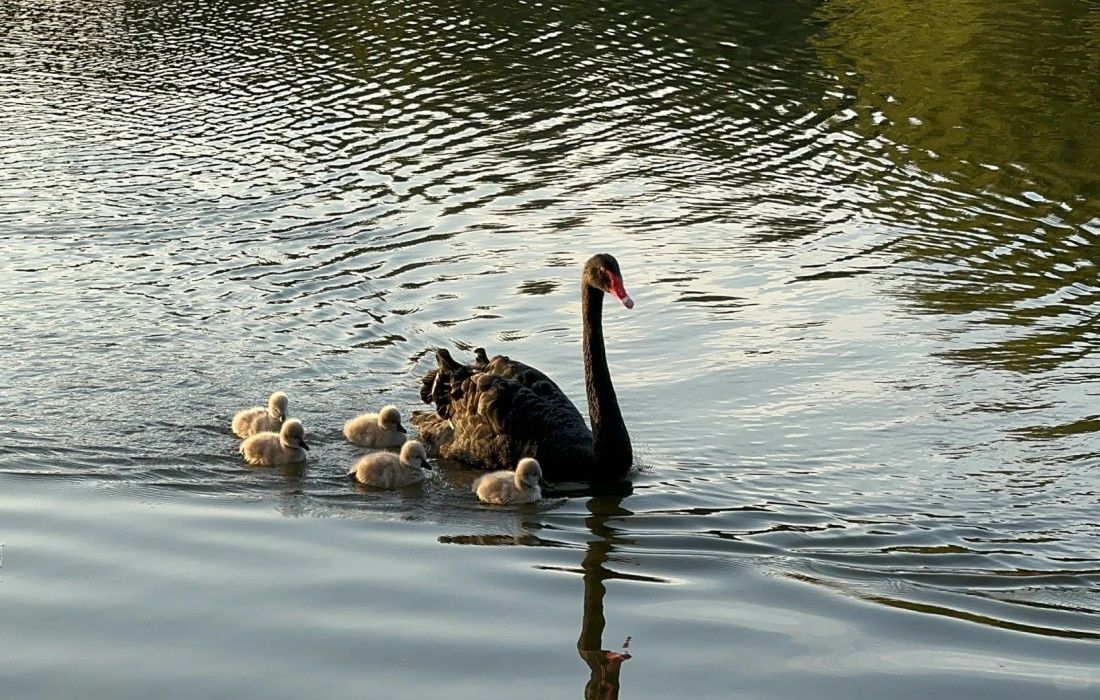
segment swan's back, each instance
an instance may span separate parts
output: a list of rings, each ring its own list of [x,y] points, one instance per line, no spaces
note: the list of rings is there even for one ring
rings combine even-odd
[[[436,415],[414,415],[413,421],[426,441],[436,446],[442,456],[476,466],[509,469],[523,457],[535,455],[546,471],[558,479],[583,478],[592,462],[592,434],[577,408],[553,381],[539,370],[504,356],[495,356],[480,373],[471,367],[454,362],[446,352],[437,354],[440,366],[423,377],[421,393],[426,402],[436,404]]]
[[[497,355],[485,365],[484,373],[515,381],[528,389],[554,407],[561,414],[557,419],[559,423],[573,423],[573,429],[588,430],[583,417],[575,405],[553,380],[536,368],[502,355]]]

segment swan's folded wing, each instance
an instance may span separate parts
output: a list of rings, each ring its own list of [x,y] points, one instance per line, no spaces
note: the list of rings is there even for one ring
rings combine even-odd
[[[432,369],[421,379],[420,396],[423,402],[427,404],[433,403],[433,393],[435,386],[436,379],[440,371]]]
[[[437,353],[437,368],[426,373],[421,381],[420,396],[423,402],[427,404],[434,404],[438,415],[445,418],[451,418],[451,409],[450,405],[453,400],[462,396],[463,392],[462,386],[464,381],[475,373],[474,369],[453,360],[447,351],[440,349]]]
[[[591,448],[591,434],[571,403],[562,404],[551,396],[541,395],[516,380],[488,373],[480,373],[466,379],[460,388],[461,396],[452,400],[450,406],[450,421],[453,426],[453,439],[441,447],[442,456],[481,466],[511,470],[522,457],[542,457],[548,451],[557,459],[578,449]]]
[[[577,408],[554,381],[541,371],[524,363],[513,360],[506,356],[499,355],[492,358],[484,369],[484,373],[490,374],[512,380],[527,388],[537,395],[554,404],[563,415],[568,416],[569,422],[583,424],[584,420]]]
[[[489,374],[477,374],[463,380],[460,385],[453,387],[446,411],[453,429],[451,440],[440,446],[443,457],[476,465],[504,469],[510,468],[523,455],[535,447],[530,438],[530,419],[537,418],[532,411],[530,391],[516,382]]]
[[[539,370],[503,356],[494,357],[481,371],[437,355],[439,366],[424,377],[421,384],[421,397],[436,408],[435,414],[414,414],[412,421],[425,442],[438,450],[441,456],[479,467],[511,470],[522,457],[535,457],[557,473],[581,473],[591,457],[592,435],[582,415],[557,385]]]

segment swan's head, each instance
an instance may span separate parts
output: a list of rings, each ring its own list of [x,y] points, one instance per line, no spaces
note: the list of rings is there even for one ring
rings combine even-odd
[[[584,267],[583,281],[590,286],[613,295],[628,309],[633,309],[634,302],[626,292],[618,262],[614,257],[608,254],[598,254],[589,259]]]
[[[406,433],[406,429],[402,426],[400,413],[396,407],[392,405],[388,405],[383,407],[379,414],[378,421],[380,427],[385,430]]]
[[[412,440],[404,443],[400,453],[400,460],[403,464],[412,469],[420,469],[418,468],[430,469],[431,467],[427,460],[427,454],[424,445],[418,441]]]
[[[297,419],[291,419],[284,422],[280,431],[280,440],[283,445],[288,448],[300,448],[308,451],[309,448],[305,441],[305,430],[303,424]]]
[[[524,489],[530,489],[538,486],[542,476],[542,472],[541,467],[538,461],[532,458],[525,458],[519,461],[516,469],[515,478],[517,486]]]
[[[278,391],[269,396],[268,408],[269,412],[274,415],[280,420],[284,420],[287,414],[288,406],[288,397],[284,392]]]

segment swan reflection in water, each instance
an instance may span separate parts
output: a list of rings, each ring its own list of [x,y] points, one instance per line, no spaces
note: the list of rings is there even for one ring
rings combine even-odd
[[[643,576],[624,574],[608,568],[606,564],[615,547],[626,542],[619,531],[607,524],[610,519],[632,515],[631,511],[621,507],[623,496],[591,496],[586,505],[590,514],[584,521],[587,528],[594,537],[587,545],[580,569],[584,586],[581,628],[576,646],[579,655],[589,669],[589,678],[586,684],[584,696],[587,700],[613,700],[618,699],[622,664],[632,656],[629,652],[630,637],[626,638],[619,650],[608,650],[603,647],[603,635],[606,623],[604,612],[605,583],[608,579],[657,580]],[[529,534],[516,536],[490,535],[445,536],[438,539],[443,543],[493,545],[568,546],[562,543],[547,541]],[[540,568],[578,573],[576,569],[545,566]]]
[[[606,523],[614,516],[630,515],[630,511],[621,507],[621,497],[594,497],[586,504],[591,515],[585,519],[586,526],[597,538],[588,543],[582,566],[584,586],[583,612],[581,630],[577,643],[578,654],[590,668],[590,677],[585,689],[585,700],[611,700],[619,698],[619,677],[622,663],[632,657],[628,651],[630,636],[625,639],[621,651],[611,651],[603,649],[603,635],[605,624],[603,604],[606,591],[604,581],[619,576],[605,566],[614,544],[621,540],[616,537],[616,531]]]

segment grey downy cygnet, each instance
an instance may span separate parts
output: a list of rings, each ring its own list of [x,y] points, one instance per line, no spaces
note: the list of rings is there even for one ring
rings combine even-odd
[[[231,426],[233,433],[242,438],[246,438],[261,432],[278,432],[287,415],[288,401],[287,395],[280,390],[270,395],[268,407],[256,407],[245,409],[236,413],[232,420]]]
[[[400,488],[423,482],[428,476],[429,466],[425,446],[416,440],[404,443],[399,455],[388,452],[378,452],[366,455],[356,462],[347,474],[359,483],[385,489]]]
[[[540,481],[542,474],[539,462],[532,458],[521,459],[515,471],[502,470],[483,475],[473,483],[473,490],[482,502],[496,504],[518,504],[534,502],[541,499]]]
[[[282,465],[306,461],[309,447],[305,441],[305,428],[298,419],[288,419],[279,432],[261,432],[246,439],[241,443],[240,452],[249,464],[268,466]]]
[[[378,448],[397,447],[403,445],[407,438],[406,429],[402,426],[400,413],[394,405],[387,405],[378,413],[369,413],[360,415],[347,421],[344,426],[343,433],[350,442],[361,446]]]

